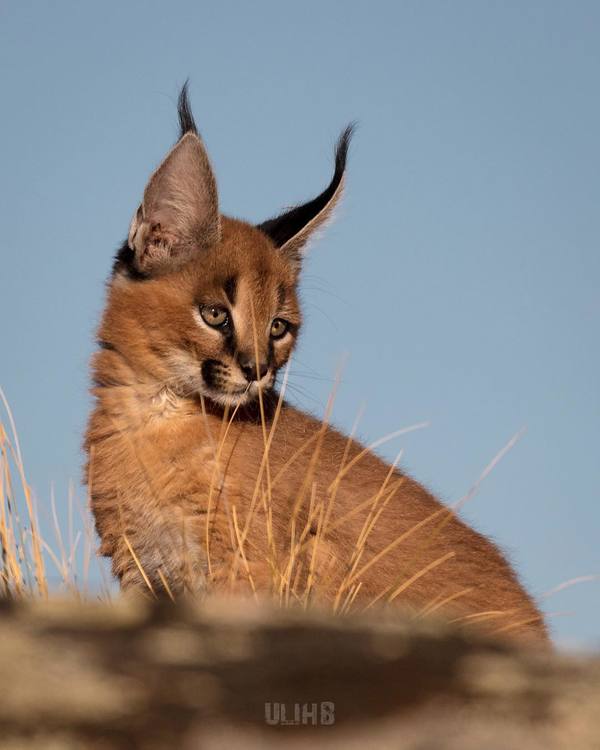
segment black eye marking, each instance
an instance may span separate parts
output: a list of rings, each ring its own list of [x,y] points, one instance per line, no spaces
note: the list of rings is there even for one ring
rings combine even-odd
[[[200,305],[200,314],[205,323],[214,328],[226,330],[230,327],[230,319],[228,310],[226,308],[216,305]]]
[[[237,289],[237,278],[232,276],[226,279],[223,286],[224,291],[231,305],[235,304],[236,293]]]
[[[281,318],[275,318],[272,322],[270,331],[270,335],[272,339],[279,339],[283,337],[288,331],[290,327],[289,322]]]

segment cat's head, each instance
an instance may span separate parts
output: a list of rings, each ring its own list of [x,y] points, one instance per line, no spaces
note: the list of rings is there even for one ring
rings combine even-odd
[[[219,404],[245,404],[273,386],[278,371],[288,360],[296,342],[301,322],[297,287],[303,252],[311,236],[324,224],[341,196],[347,152],[352,129],[347,127],[336,144],[334,176],[325,190],[315,198],[257,226],[220,215],[216,183],[210,163],[191,114],[185,85],[179,99],[180,139],[151,176],[130,226],[128,239],[116,256],[106,309],[100,331],[101,344],[148,382],[155,382],[182,396],[201,395]]]

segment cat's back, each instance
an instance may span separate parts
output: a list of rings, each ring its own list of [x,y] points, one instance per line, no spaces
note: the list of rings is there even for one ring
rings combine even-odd
[[[449,612],[459,620],[487,623],[491,632],[517,631],[535,639],[548,639],[542,616],[495,543],[465,524],[456,513],[409,476],[381,459],[364,445],[286,404],[276,416],[275,423],[240,425],[245,437],[232,436],[228,470],[239,473],[242,493],[248,499],[255,493],[257,476],[268,494],[274,529],[287,544],[292,518],[302,533],[302,524],[308,524],[307,545],[318,547],[319,568],[327,572],[322,578],[322,590],[327,598],[343,600],[359,587],[352,601],[356,607],[389,602],[407,606],[416,612]],[[260,509],[256,512],[258,535],[263,521]]]

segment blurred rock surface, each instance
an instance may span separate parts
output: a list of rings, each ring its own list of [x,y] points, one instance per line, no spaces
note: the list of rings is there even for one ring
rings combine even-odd
[[[171,605],[124,601],[109,605],[57,601],[0,604],[0,750],[111,750],[115,749],[250,750],[285,748],[432,750],[536,750],[600,748],[600,660],[521,649],[507,642],[495,642],[435,621],[389,619],[383,615],[341,618],[314,611],[283,610],[236,600]]]

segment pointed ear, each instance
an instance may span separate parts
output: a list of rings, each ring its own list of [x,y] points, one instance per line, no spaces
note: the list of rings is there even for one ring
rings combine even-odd
[[[340,199],[343,191],[345,169],[349,145],[355,126],[351,123],[342,133],[337,142],[335,150],[335,168],[331,182],[323,192],[311,201],[293,208],[279,215],[260,224],[258,228],[265,232],[279,249],[286,254],[293,264],[299,269],[306,245],[314,233],[318,231],[327,222]]]
[[[201,140],[193,130],[189,130],[181,138],[151,177],[145,189],[143,200],[131,222],[128,240],[129,247],[133,250],[135,267],[141,274],[150,275],[166,272],[184,263],[197,251],[215,244],[220,237],[220,224],[216,183],[207,154]]]

